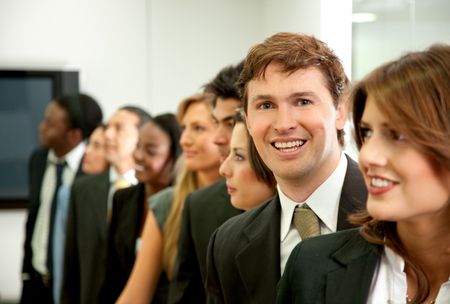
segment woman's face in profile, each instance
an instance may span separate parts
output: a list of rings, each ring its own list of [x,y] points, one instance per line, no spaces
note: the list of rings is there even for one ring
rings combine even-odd
[[[450,172],[436,169],[425,155],[412,146],[408,138],[403,135],[385,116],[380,110],[376,102],[369,96],[362,116],[360,126],[363,142],[359,156],[359,164],[369,192],[367,204],[367,209],[370,215],[376,219],[387,221],[412,221],[427,217],[433,219],[436,215],[441,214],[448,219],[450,212]]]
[[[227,190],[230,195],[233,206],[239,209],[249,210],[266,201],[275,194],[275,189],[269,186],[263,182],[258,180],[251,166],[249,157],[248,140],[245,123],[237,123],[233,129],[230,144],[230,152],[228,156],[222,163],[220,167],[220,174],[226,177]]]
[[[196,102],[189,105],[189,106],[181,121],[181,126],[183,130],[180,139],[180,144],[183,150],[184,160],[185,166],[191,171],[213,171],[217,172],[219,164],[220,155],[217,147],[214,143],[214,135],[217,127],[212,118],[211,114],[211,110],[204,102]]]

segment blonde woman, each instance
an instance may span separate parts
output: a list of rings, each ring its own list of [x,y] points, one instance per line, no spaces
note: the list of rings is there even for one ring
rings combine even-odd
[[[219,179],[219,160],[220,156],[217,147],[213,142],[213,137],[216,127],[211,115],[211,96],[199,94],[189,97],[182,101],[178,109],[178,118],[183,130],[180,141],[183,151],[183,155],[180,159],[175,186],[164,190],[149,198],[150,208],[145,225],[142,240],[142,246],[137,258],[130,277],[117,303],[167,303],[168,282],[171,278],[177,252],[177,243],[180,227],[181,214],[186,195],[195,190],[209,185]]]

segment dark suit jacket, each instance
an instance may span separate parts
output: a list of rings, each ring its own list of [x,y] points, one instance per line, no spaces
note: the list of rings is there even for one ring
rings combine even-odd
[[[147,202],[145,196],[145,188],[142,184],[119,190],[114,194],[113,203],[113,212],[108,234],[108,245],[105,282],[102,288],[100,303],[115,303],[120,294],[125,286],[134,265],[136,254],[136,241],[139,236],[140,230],[143,224],[143,218],[144,206]],[[153,303],[167,303],[168,280],[164,272],[152,302]]]
[[[101,286],[104,280],[106,259],[107,237],[108,224],[107,223],[107,202],[109,190],[109,169],[105,172],[92,176],[83,177],[75,181],[72,187],[68,218],[67,220],[66,243],[63,281],[62,286],[61,299],[62,303],[97,303]]]
[[[371,244],[361,237],[357,228],[306,240],[296,246],[288,260],[285,271],[279,285],[277,303],[326,304],[362,304],[366,302],[375,269],[379,260],[382,247]]]
[[[32,253],[31,242],[38,212],[40,205],[40,196],[43,177],[46,167],[48,150],[44,149],[38,149],[33,152],[30,158],[29,164],[29,191],[28,212],[28,216],[26,224],[26,230],[24,248],[24,257],[23,261],[22,272],[30,274],[34,273],[35,271],[32,265]]]
[[[217,302],[230,303],[274,303],[276,299],[276,286],[280,278],[280,226],[281,208],[278,195],[271,200],[254,209],[244,213],[229,220],[216,231],[211,238],[208,250],[207,288],[209,293],[216,298]],[[347,220],[348,213],[364,208],[367,192],[363,179],[356,163],[348,157],[348,164],[340,199],[337,223],[337,230],[347,229],[352,227]]]
[[[213,232],[223,223],[230,218],[243,212],[234,208],[231,204],[226,188],[225,180],[221,179],[209,187],[196,191],[188,195],[184,207],[182,218],[178,247],[178,254],[175,269],[174,278],[170,285],[169,298],[169,303],[206,303],[206,298],[204,284],[206,277],[206,256],[209,239]]]

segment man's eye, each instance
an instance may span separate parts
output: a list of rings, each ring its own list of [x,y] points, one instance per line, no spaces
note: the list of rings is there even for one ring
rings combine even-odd
[[[297,100],[298,105],[303,106],[305,106],[311,104],[311,101],[306,99],[301,99]]]
[[[259,108],[264,110],[266,109],[270,109],[272,108],[272,104],[268,102],[262,102],[259,106]]]
[[[200,133],[206,130],[206,128],[202,126],[198,125],[194,127],[194,130],[199,133]]]

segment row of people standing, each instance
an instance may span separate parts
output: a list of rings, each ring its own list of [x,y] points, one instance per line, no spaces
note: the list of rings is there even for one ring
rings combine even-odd
[[[118,303],[146,303],[150,302],[189,303],[219,302],[230,303],[275,303],[277,295],[277,284],[283,274],[278,302],[316,303],[326,299],[337,299],[341,303],[373,303],[411,299],[419,303],[426,300],[444,304],[449,298],[449,206],[448,129],[449,47],[444,46],[413,54],[384,67],[374,76],[355,89],[353,112],[358,145],[366,152],[361,154],[360,167],[342,152],[344,124],[347,116],[346,94],[348,81],[340,61],[324,43],[306,35],[279,32],[250,50],[244,65],[225,69],[205,87],[205,92],[213,94],[213,112],[203,101],[207,95],[193,97],[182,103],[178,116],[183,128],[181,139],[185,161],[179,163],[174,186],[152,196],[147,212],[147,200],[139,197],[140,219],[137,211],[131,212],[138,217],[124,224],[133,226],[134,235],[127,235],[127,249],[121,248],[119,223],[125,218],[114,212],[118,205],[126,206],[132,189],[118,191],[114,197],[110,232],[107,251],[104,239],[95,245],[104,253],[95,259],[91,269],[104,268],[92,284],[80,285],[85,279],[75,276],[71,287],[79,291],[62,302],[113,303],[122,291]],[[429,261],[426,253],[416,255],[407,235],[393,229],[386,229],[374,238],[367,226],[361,230],[367,239],[385,246],[373,251],[369,245],[358,246],[378,253],[370,257],[370,265],[362,280],[358,271],[349,273],[336,267],[351,261],[354,239],[361,245],[360,230],[334,234],[338,230],[346,229],[365,222],[360,219],[347,220],[349,215],[364,208],[369,187],[369,214],[378,220],[386,220],[376,215],[385,211],[392,198],[384,195],[408,182],[402,179],[394,179],[398,169],[387,157],[382,164],[362,157],[372,150],[377,156],[388,150],[400,162],[411,150],[417,153],[413,158],[420,166],[416,177],[423,181],[405,189],[399,198],[412,198],[413,190],[426,193],[415,201],[416,213],[405,219],[389,218],[400,226],[423,235],[424,230],[411,230],[404,223],[412,222],[422,227],[426,221],[412,221],[411,217],[431,213],[438,242],[431,247],[436,249],[440,268]],[[390,259],[405,259],[404,278],[396,285],[389,286]],[[246,147],[251,168],[244,182],[233,179]],[[409,87],[416,85],[436,93],[421,103],[412,103],[413,97],[421,95]],[[237,117],[235,128],[231,122],[237,107],[241,106],[241,95],[247,129]],[[423,121],[431,131],[421,133],[422,139],[415,141],[419,121]],[[344,287],[356,281],[365,285],[356,293]],[[229,80],[231,91],[220,91],[224,80]],[[336,256],[337,249],[350,248],[351,252]],[[142,239],[139,253],[134,261],[139,235]],[[380,149],[369,144],[373,137],[380,143]],[[246,136],[250,135],[248,145],[238,146]],[[396,209],[400,214],[410,207],[406,204]],[[65,260],[77,264],[81,256]],[[80,245],[94,234],[79,238]],[[389,108],[398,99],[403,106]],[[404,294],[386,292],[398,288]],[[108,213],[105,207],[105,222],[108,226]],[[262,194],[246,196],[245,191]],[[425,75],[407,78],[404,74]],[[219,172],[227,178],[219,181]],[[196,164],[199,151],[204,153]],[[389,103],[379,103],[385,96]],[[396,120],[398,112],[406,114]],[[83,291],[91,294],[82,299]],[[332,274],[337,280],[326,280]],[[425,181],[418,177],[427,173]],[[313,236],[334,233],[320,238]],[[421,109],[411,113],[410,108]]]
[[[146,229],[152,241],[164,232],[165,238],[173,240],[172,245],[163,247],[164,255],[169,257],[163,266],[170,269],[174,267],[181,216],[185,196],[198,188],[206,186],[219,179],[219,164],[220,156],[217,146],[228,146],[234,106],[230,109],[228,118],[221,124],[229,129],[224,132],[211,117],[211,103],[217,101],[217,95],[213,95],[213,90],[222,91],[225,99],[230,93],[239,102],[234,84],[240,71],[237,67],[228,67],[204,90],[209,91],[186,99],[180,105],[178,119],[183,127],[183,137],[179,126],[172,115],[163,115],[153,118],[143,110],[132,106],[123,107],[113,114],[104,128],[98,127],[92,135],[83,160],[80,153],[79,173],[94,175],[80,178],[73,183],[64,182],[66,191],[56,189],[59,195],[57,214],[58,225],[48,230],[57,231],[52,252],[44,259],[59,267],[37,270],[32,266],[27,268],[27,255],[24,261],[24,282],[21,302],[60,302],[90,303],[98,301],[98,292],[104,284],[106,292],[101,295],[101,301],[111,302],[121,291],[131,269],[145,222],[150,223],[158,217],[159,226],[157,230]],[[146,221],[147,197],[170,185],[177,179],[175,187],[162,192],[151,200],[164,202],[157,213],[149,212],[150,219]],[[65,117],[60,118],[67,126],[67,130],[79,129],[72,121],[71,113],[62,108]],[[84,98],[89,98],[101,113],[97,103],[86,95],[71,96],[71,106],[75,107]],[[45,115],[54,120],[53,108],[59,105],[59,98],[50,103]],[[172,172],[180,152],[180,142],[185,152],[176,173]],[[53,153],[57,146],[43,142],[44,151]],[[104,131],[104,160],[100,159],[101,135]],[[39,198],[30,208],[44,211]],[[40,180],[38,185],[42,188],[48,187],[48,183]],[[41,130],[43,136],[48,125],[44,120]],[[120,188],[137,183],[141,184],[115,192]],[[167,291],[162,293],[162,303],[167,299]],[[67,159],[67,154],[59,153],[60,159]],[[63,139],[66,134],[60,131],[59,140]],[[63,130],[62,125],[49,131]],[[99,125],[101,116],[91,126]],[[31,233],[26,234],[32,238],[34,233],[31,226]],[[43,166],[48,168],[48,162],[43,160]],[[163,224],[167,216],[170,225]],[[33,256],[34,250],[28,250],[29,256]],[[73,116],[84,120],[84,115]],[[29,215],[28,227],[32,219]],[[226,150],[221,157],[228,155]],[[157,278],[160,272],[154,272]],[[109,280],[117,277],[121,280]],[[111,285],[115,292],[110,292]],[[109,167],[106,171],[106,161]]]

